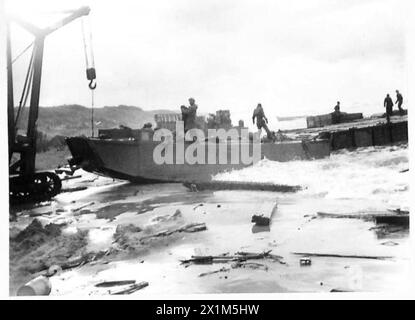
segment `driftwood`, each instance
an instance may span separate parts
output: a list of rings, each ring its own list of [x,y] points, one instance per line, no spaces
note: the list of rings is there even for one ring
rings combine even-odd
[[[268,267],[265,265],[260,263],[252,262],[244,262],[238,261],[232,264],[232,268],[236,269],[237,268],[244,268],[257,269],[261,269],[265,271],[268,271]]]
[[[62,189],[61,192],[62,193],[72,192],[85,190],[88,188],[85,186],[78,186],[80,187],[66,188]]]
[[[198,257],[192,257],[196,259],[197,263],[209,261],[210,263],[217,262],[233,262],[231,266],[232,269],[243,268],[257,269],[261,269],[268,272],[268,266],[260,263],[247,261],[245,257],[250,257],[251,259],[256,258],[261,259],[258,257],[264,258],[269,256],[265,253],[263,254],[251,254],[243,256],[243,258],[237,258],[230,256],[220,256]],[[223,267],[219,269],[199,274],[199,277],[210,275],[222,272],[227,272],[231,270],[230,268]]]
[[[96,181],[99,177],[95,177],[95,178],[87,180],[82,181],[85,183],[91,183]]]
[[[195,210],[199,207],[202,207],[203,205],[204,204],[199,204],[197,205],[192,209]]]
[[[117,286],[130,285],[134,284],[137,282],[134,280],[123,280],[121,281],[106,281],[96,284],[95,287],[100,287],[104,288]]]
[[[223,267],[217,270],[212,271],[199,274],[199,277],[203,277],[208,275],[215,274],[221,272],[226,272],[230,271],[230,268],[227,268]]]
[[[50,215],[54,212],[52,211],[48,211],[46,212],[33,212],[28,214],[29,217],[37,217],[45,215]]]
[[[377,260],[391,259],[394,257],[390,256],[376,256],[356,255],[351,255],[335,254],[317,253],[297,252],[292,252],[292,254],[304,256],[324,257],[328,257],[347,258],[368,259],[379,259]]]
[[[209,264],[218,263],[239,262],[243,262],[248,260],[269,259],[285,264],[281,256],[275,255],[270,254],[271,250],[260,253],[242,252],[238,252],[233,255],[225,255],[211,256],[213,255],[205,256],[192,256],[190,259],[180,260],[182,264],[187,264],[191,263],[198,264]]]
[[[90,202],[85,204],[84,204],[78,207],[72,209],[73,212],[76,212],[89,206],[95,204],[95,202]]]
[[[125,289],[119,291],[111,292],[109,293],[112,295],[117,295],[130,294],[143,288],[148,286],[149,284],[150,283],[144,281],[137,284],[133,284],[128,287]]]
[[[332,292],[352,292],[354,291],[346,289],[340,288],[335,288],[329,291]]]
[[[175,233],[185,232],[190,233],[202,231],[207,230],[206,224],[204,223],[190,223],[180,228],[172,230],[166,230],[159,232],[158,233],[142,237],[140,240],[144,240],[157,237],[161,237],[168,236]]]
[[[94,254],[90,253],[84,255],[73,259],[69,260],[61,265],[59,266],[63,269],[61,270],[66,270],[76,268],[95,261],[98,259],[108,255],[109,254],[111,249],[109,249],[105,251],[100,251]]]
[[[286,185],[267,183],[248,182],[230,181],[218,181],[196,182],[190,182],[183,182],[183,185],[193,191],[214,190],[250,190],[263,191],[286,192],[296,192],[302,189],[302,187],[297,185]]]

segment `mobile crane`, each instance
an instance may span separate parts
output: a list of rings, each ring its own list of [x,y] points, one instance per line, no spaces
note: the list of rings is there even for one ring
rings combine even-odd
[[[37,127],[36,123],[38,119],[40,90],[41,86],[42,67],[45,38],[50,34],[69,23],[78,18],[89,15],[90,7],[82,7],[70,12],[60,21],[46,28],[40,28],[32,24],[17,17],[10,17],[7,22],[7,63],[8,117],[9,159],[9,200],[11,204],[26,202],[34,202],[43,201],[51,198],[58,194],[61,190],[61,181],[58,175],[50,171],[40,172],[36,171],[36,147]],[[12,52],[10,34],[10,22],[15,22],[34,36],[32,55],[29,64],[23,88],[18,110],[15,116],[13,85]],[[26,135],[18,135],[16,125],[22,108],[26,107],[25,106],[30,91],[30,102]],[[87,67],[87,77],[90,82],[89,87],[94,90],[95,86],[91,83],[95,80],[95,69]]]

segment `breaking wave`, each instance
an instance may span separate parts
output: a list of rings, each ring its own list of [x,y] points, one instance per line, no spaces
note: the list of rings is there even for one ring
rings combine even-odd
[[[398,145],[399,146],[374,147],[360,148],[353,151],[344,150],[332,153],[329,158],[309,161],[305,160],[301,161],[277,162],[264,159],[251,167],[215,175],[214,180],[265,182],[292,185],[300,185],[307,188],[300,193],[334,199],[358,199],[379,200],[389,206],[404,207],[408,206],[407,202],[409,187],[409,173],[408,144]]]

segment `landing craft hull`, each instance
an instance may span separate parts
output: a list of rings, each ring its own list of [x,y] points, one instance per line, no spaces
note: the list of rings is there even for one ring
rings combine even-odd
[[[142,141],[122,139],[98,139],[82,137],[72,137],[65,139],[73,157],[71,163],[81,165],[85,170],[111,177],[141,183],[188,181],[210,181],[215,174],[236,169],[241,169],[250,165],[242,162],[240,151],[242,146],[238,143],[226,144],[227,163],[222,165],[219,161],[219,150],[221,143],[212,143],[216,149],[216,164],[208,164],[208,143],[205,147],[205,164],[190,164],[186,162],[178,165],[175,160],[173,164],[157,164],[153,158],[154,148],[161,142],[153,141]],[[331,153],[328,140],[320,140],[307,142],[295,141],[276,143],[261,143],[261,158],[277,161],[285,161],[307,159],[316,159],[326,157]],[[239,161],[231,164],[232,151],[234,147],[239,149]],[[249,143],[250,152],[252,156],[252,144]],[[174,145],[174,154],[176,154],[176,145]],[[185,143],[185,150],[190,143]]]

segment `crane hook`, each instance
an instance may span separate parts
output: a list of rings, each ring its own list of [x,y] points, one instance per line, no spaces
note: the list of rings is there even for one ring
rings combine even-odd
[[[91,90],[94,90],[95,89],[97,85],[94,79],[91,79],[88,85]]]

